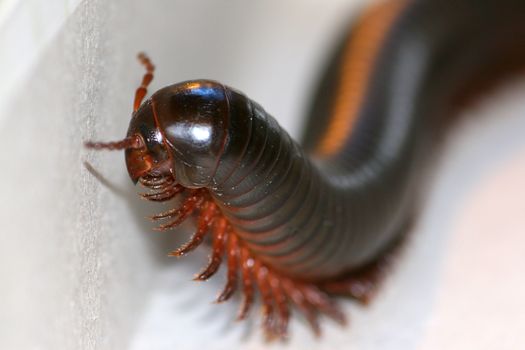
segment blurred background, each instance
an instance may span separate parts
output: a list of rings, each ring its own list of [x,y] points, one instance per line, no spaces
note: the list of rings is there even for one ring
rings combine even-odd
[[[138,51],[147,51],[157,68],[150,91],[178,81],[199,78],[217,79],[242,91],[267,109],[294,137],[300,135],[307,103],[326,58],[345,26],[370,0],[353,0],[225,1],[53,0],[0,0],[0,261],[0,349],[266,349],[256,315],[244,323],[233,322],[239,298],[223,305],[211,304],[224,282],[222,273],[205,283],[190,282],[207,258],[205,246],[181,261],[165,256],[184,236],[183,232],[157,233],[144,217],[160,209],[140,200],[126,173],[122,153],[90,152],[81,147],[84,139],[115,140],[124,136],[130,118],[132,98],[144,71],[135,58]],[[404,252],[376,300],[366,309],[343,299],[340,303],[350,317],[350,325],[343,329],[329,320],[322,321],[324,336],[315,340],[302,320],[292,321],[290,342],[271,345],[275,348],[330,349],[517,349],[525,347],[525,137],[525,79],[515,78],[464,112],[468,117],[453,134],[438,162],[423,213]],[[104,185],[88,172],[83,162],[88,161],[109,183]]]

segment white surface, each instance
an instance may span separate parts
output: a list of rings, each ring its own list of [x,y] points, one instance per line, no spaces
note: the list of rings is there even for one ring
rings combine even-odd
[[[297,136],[306,99],[322,61],[358,1],[339,0],[322,3],[312,0],[247,2],[243,1],[99,1],[83,1],[63,24],[52,24],[60,30],[39,51],[33,66],[22,64],[22,78],[0,108],[0,193],[0,349],[122,349],[130,347],[134,350],[263,348],[256,318],[242,325],[232,321],[239,300],[219,306],[210,304],[225,279],[219,276],[206,283],[189,282],[193,274],[200,269],[208,253],[203,249],[180,261],[164,257],[175,245],[168,236],[151,232],[151,225],[142,218],[157,209],[140,201],[126,176],[122,154],[86,152],[81,146],[83,139],[118,139],[126,132],[133,93],[143,73],[134,57],[139,50],[148,52],[158,67],[152,90],[173,82],[193,78],[214,78],[235,86],[265,106],[292,134]],[[325,319],[323,339],[314,341],[302,322],[293,321],[291,342],[273,348],[334,349],[482,349],[516,349],[524,346],[520,333],[523,320],[523,277],[514,270],[523,264],[523,223],[513,214],[514,223],[496,234],[503,236],[510,226],[509,238],[489,252],[492,259],[483,259],[483,251],[494,245],[489,223],[481,221],[486,218],[509,224],[508,217],[494,218],[510,202],[509,214],[523,212],[522,176],[512,176],[524,163],[525,141],[521,133],[525,128],[524,83],[518,83],[503,90],[471,112],[474,128],[451,145],[427,208],[412,241],[376,301],[368,309],[343,301],[352,321],[349,327],[343,329]],[[111,190],[97,182],[81,165],[86,158],[118,189]],[[469,208],[469,203],[480,204],[485,197],[503,196],[487,200],[499,210]],[[486,283],[483,272],[499,273],[495,266],[505,268],[493,285]],[[500,187],[491,181],[517,182],[514,186]],[[481,234],[469,225],[474,222],[488,230]],[[16,38],[17,32],[10,31],[7,43]],[[6,27],[0,27],[0,37],[7,37]],[[504,290],[513,290],[505,295],[505,304],[500,302]],[[477,330],[486,337],[472,337]],[[52,9],[59,1],[47,2]],[[480,268],[471,273],[470,264]]]
[[[523,133],[525,122],[525,105],[522,100],[525,89],[525,78],[515,84],[511,84],[468,112],[466,123],[449,146],[444,172],[440,176],[434,191],[444,191],[438,195],[443,198],[444,211],[429,212],[426,216],[434,216],[434,225],[439,225],[438,220],[450,219],[440,234],[448,236],[443,254],[443,259],[435,276],[437,283],[435,300],[419,349],[429,350],[446,349],[473,349],[480,350],[525,348],[525,275],[523,270],[525,266],[525,155],[525,140]]]
[[[120,115],[129,108],[129,100],[120,100],[107,88],[116,82],[117,75],[106,73],[115,60],[107,54],[111,41],[108,30],[109,14],[106,7],[91,1],[79,7],[52,42],[41,53],[34,69],[26,74],[27,79],[2,111],[0,119],[0,160],[2,167],[0,178],[0,220],[2,227],[0,231],[0,349],[121,349],[126,346],[136,312],[147,291],[146,285],[151,280],[154,262],[151,251],[154,241],[145,239],[127,203],[137,206],[121,165],[122,155],[109,155],[102,169],[113,175],[113,180],[128,185],[129,197],[123,200],[104,188],[85,171],[81,161],[90,155],[82,154],[82,141],[96,130],[123,133],[117,118],[100,118],[109,115]],[[92,120],[99,116],[96,128]]]
[[[50,1],[30,0],[0,0],[0,75],[2,79],[0,86],[0,110],[21,87],[23,81],[28,80],[28,75],[34,68],[41,56],[42,52],[57,34],[64,23],[77,7],[81,0],[54,0]]]

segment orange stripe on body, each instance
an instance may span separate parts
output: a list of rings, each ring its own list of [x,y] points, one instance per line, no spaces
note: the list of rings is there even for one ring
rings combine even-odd
[[[335,154],[341,149],[352,130],[369,84],[376,58],[389,29],[407,2],[406,0],[391,0],[382,2],[373,6],[364,13],[354,27],[344,50],[339,75],[339,80],[334,105],[327,129],[324,135],[318,143],[315,153],[320,156],[329,156]]]

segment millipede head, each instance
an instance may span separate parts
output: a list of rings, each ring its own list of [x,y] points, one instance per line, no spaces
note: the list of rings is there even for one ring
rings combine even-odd
[[[155,67],[147,55],[139,52],[138,59],[146,71],[135,93],[132,116],[126,138],[116,142],[85,142],[86,147],[97,150],[125,150],[128,173],[135,184],[141,177],[171,177],[179,184],[187,188],[201,188],[210,185],[228,140],[230,111],[235,111],[243,117],[248,118],[249,109],[245,98],[237,98],[234,106],[230,107],[229,95],[233,92],[218,82],[207,80],[188,81],[164,87],[145,100],[148,86],[152,81]]]

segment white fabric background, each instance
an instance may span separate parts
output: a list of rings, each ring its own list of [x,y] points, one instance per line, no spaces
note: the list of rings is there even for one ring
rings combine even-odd
[[[202,284],[189,281],[207,259],[205,248],[180,261],[164,257],[182,235],[154,233],[144,216],[159,210],[138,198],[126,174],[122,154],[89,152],[81,148],[84,139],[114,140],[123,136],[127,128],[133,93],[143,73],[134,56],[141,50],[147,51],[158,67],[152,90],[176,81],[194,78],[214,78],[238,88],[263,105],[295,136],[299,135],[305,104],[322,63],[345,23],[365,1],[266,1],[94,1],[48,3],[71,4],[49,22],[49,13],[41,12],[28,16],[26,7],[14,7],[0,25],[1,76],[15,76],[0,97],[0,296],[0,349],[201,349],[264,348],[256,317],[241,325],[232,321],[239,300],[218,306],[210,303],[225,281],[222,275]],[[516,349],[524,347],[525,321],[524,234],[525,108],[523,102],[524,80],[510,83],[464,113],[471,115],[442,157],[425,210],[412,239],[376,301],[368,308],[342,301],[350,317],[350,327],[342,328],[325,319],[323,339],[314,340],[301,320],[292,322],[292,340],[275,348],[330,349]],[[111,189],[100,184],[83,168],[82,161],[88,160],[114,185]],[[27,54],[5,55],[6,51],[27,44],[23,38],[36,41],[21,51]],[[16,20],[23,21],[16,31],[10,30]],[[49,25],[56,29],[40,35]]]

